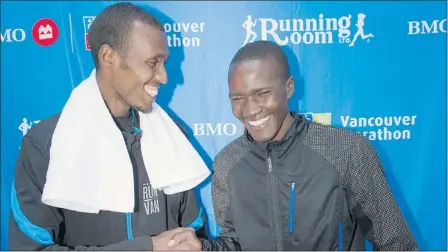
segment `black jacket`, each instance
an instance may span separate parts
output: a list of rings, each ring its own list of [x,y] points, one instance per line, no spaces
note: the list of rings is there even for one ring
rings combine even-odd
[[[183,226],[188,226],[200,229],[203,225],[202,211],[198,206],[193,190],[172,195],[166,195],[161,191],[155,191],[151,187],[142,158],[140,146],[141,134],[134,134],[134,126],[138,128],[138,117],[135,125],[132,125],[132,112],[128,116],[115,119],[117,125],[122,131],[124,137],[123,141],[128,147],[134,170],[136,206],[134,212],[128,214],[104,211],[97,214],[90,214],[54,208],[43,204],[41,198],[49,162],[49,152],[53,133],[60,115],[42,121],[34,127],[24,136],[15,170],[15,177],[11,195],[12,207],[9,230],[9,250],[147,250],[152,250],[152,242],[150,236],[156,235],[173,228]]]
[[[303,115],[293,114],[295,121],[282,141],[267,143],[256,143],[247,133],[226,146],[215,158],[212,186],[213,203],[218,224],[223,227],[217,240],[203,241],[204,250],[325,250],[364,250],[365,237],[372,242],[375,250],[419,250],[417,245],[401,213],[386,182],[381,163],[372,146],[361,134],[343,129],[308,122]]]

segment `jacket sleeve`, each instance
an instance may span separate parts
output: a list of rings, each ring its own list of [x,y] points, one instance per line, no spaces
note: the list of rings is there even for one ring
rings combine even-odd
[[[175,226],[169,228],[175,228],[179,226],[184,227],[190,227],[196,229],[196,234],[199,237],[205,236],[205,227],[204,223],[206,222],[205,212],[197,200],[196,193],[194,189],[188,191],[174,195],[169,195],[168,197],[170,202],[173,202],[172,198],[178,198],[174,200],[174,208],[172,213],[178,221]],[[172,118],[172,119],[188,140],[191,140],[186,129],[180,122]],[[180,209],[177,208],[179,201],[180,199]]]
[[[376,152],[370,142],[360,135],[352,148],[352,152],[348,168],[348,177],[349,185],[357,200],[370,221],[360,221],[361,227],[367,235],[367,239],[373,244],[375,250],[397,251],[398,250],[418,250],[418,246],[394,198],[386,180],[382,164]]]
[[[230,202],[229,185],[228,187],[227,177],[230,168],[219,154],[214,162],[213,169],[214,172],[212,178],[212,197],[216,220],[221,229],[219,235],[216,239],[202,239],[202,250],[207,251],[241,251],[241,247],[238,239],[236,236],[232,221],[231,211],[229,211]]]
[[[171,195],[167,195],[168,205],[169,210],[171,214],[172,218],[168,220],[169,229],[173,229],[179,227],[190,227],[195,229],[198,236],[204,236],[204,228],[205,218],[203,208],[201,207],[196,199],[195,191],[196,190],[192,189],[184,192]]]
[[[31,137],[25,136],[23,140],[21,148],[15,169],[15,179],[13,183],[11,194],[11,216],[9,226],[9,250],[55,250],[59,251],[78,250],[152,250],[152,239],[148,236],[101,247],[78,246],[72,247],[63,246],[65,243],[63,235],[64,225],[64,218],[61,210],[46,205],[41,202],[42,193],[45,182],[46,173],[49,160],[48,155]]]

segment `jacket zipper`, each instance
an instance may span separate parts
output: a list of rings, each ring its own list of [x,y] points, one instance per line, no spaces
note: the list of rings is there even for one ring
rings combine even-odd
[[[289,232],[292,233],[294,229],[294,221],[295,203],[295,182],[291,183],[290,191],[289,210]]]
[[[132,213],[126,213],[126,219],[127,239],[129,240],[133,240],[132,221]],[[134,124],[135,118],[135,114],[133,106],[131,109],[132,116],[131,123],[131,127],[132,127],[134,132],[132,133],[134,137],[135,136],[141,132],[141,129],[135,127],[135,122]],[[126,144],[128,148],[129,155],[131,156],[132,148],[132,144],[135,143],[136,138],[134,138],[132,143],[128,145],[126,142]]]
[[[275,240],[276,246],[278,251],[281,251],[283,246],[282,238],[281,233],[280,226],[278,222],[279,218],[278,199],[277,193],[276,190],[276,186],[275,177],[273,173],[273,166],[272,162],[271,149],[268,143],[267,150],[267,166],[269,174],[267,175],[271,178],[270,179],[271,196],[273,208],[273,221],[275,228],[276,242]]]
[[[126,213],[126,225],[127,239],[129,240],[133,240],[132,223],[132,213]],[[126,144],[128,151],[129,154],[131,158],[131,162],[134,164],[135,161],[134,160],[132,155],[131,154],[132,143],[128,145],[127,142]],[[135,139],[134,137],[134,141],[135,143]]]

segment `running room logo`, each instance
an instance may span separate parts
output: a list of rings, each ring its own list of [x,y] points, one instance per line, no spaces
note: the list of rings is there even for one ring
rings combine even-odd
[[[59,31],[57,26],[55,22],[53,20],[46,18],[37,21],[34,25],[32,29],[32,36],[35,42],[41,46],[45,46],[43,47],[49,46],[53,44],[57,41],[59,35]]]
[[[83,16],[83,22],[84,32],[85,46],[86,50],[90,50],[90,46],[88,42],[88,33],[90,26],[95,18],[97,16]]]
[[[30,121],[25,117],[24,117],[18,127],[18,128],[22,133],[24,137],[32,127],[40,122],[40,120]]]
[[[259,18],[254,20],[250,14],[241,26],[246,30],[246,35],[243,46],[256,40],[268,40],[272,39],[281,46],[285,45],[289,43],[294,44],[332,44],[336,43],[343,44],[353,47],[360,39],[368,42],[374,37],[373,33],[366,33],[364,30],[365,22],[367,15],[363,13],[358,13],[357,17],[355,34],[352,36],[352,15],[337,17],[324,17],[324,14],[319,14],[318,18],[280,19],[278,20],[270,18]]]
[[[24,117],[18,127],[18,130],[21,131],[22,135],[25,136],[31,128],[40,122],[40,120],[29,121],[26,117]],[[20,150],[20,145],[19,148]]]

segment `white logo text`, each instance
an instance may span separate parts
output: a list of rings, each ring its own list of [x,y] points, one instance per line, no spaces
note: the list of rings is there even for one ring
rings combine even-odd
[[[324,14],[319,14],[318,18],[281,19],[277,20],[270,18],[260,18],[254,21],[250,15],[247,18],[243,23],[242,27],[246,30],[246,37],[243,45],[253,42],[258,36],[254,29],[258,24],[260,28],[260,40],[267,40],[271,38],[278,44],[282,46],[289,43],[294,44],[332,44],[336,42],[353,46],[359,37],[363,40],[375,37],[372,33],[365,34],[364,30],[365,20],[367,15],[360,12],[357,16],[357,20],[356,24],[357,30],[354,36],[351,39],[351,15],[343,16],[336,18],[324,18]],[[337,32],[337,38],[333,37],[335,32]]]
[[[221,136],[223,135],[228,136],[232,136],[236,134],[237,132],[237,128],[235,124],[231,123],[218,123],[214,125],[215,124],[207,123],[194,123],[193,126],[194,135],[197,136],[207,136],[214,135]]]
[[[408,24],[408,35],[428,34],[447,33],[447,19],[442,19],[444,20],[433,20],[429,25],[427,21],[409,21]]]
[[[1,42],[9,43],[14,42],[21,42],[25,40],[26,36],[26,34],[24,30],[22,29],[6,29],[5,31],[1,33]]]
[[[167,34],[167,41],[169,47],[199,47],[201,44],[201,39],[197,36],[186,36],[191,33],[198,34],[203,33],[204,29],[205,23],[197,23],[193,22],[191,23],[187,23],[166,23],[163,25],[164,29]]]

